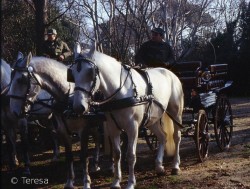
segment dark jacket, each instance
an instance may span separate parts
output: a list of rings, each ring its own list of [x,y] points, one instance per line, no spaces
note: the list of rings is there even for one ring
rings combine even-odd
[[[61,40],[57,38],[55,41],[50,41],[46,40],[44,43],[43,48],[44,52],[43,55],[47,57],[49,57],[53,59],[59,59],[57,58],[61,55],[63,55],[65,59],[66,59],[73,54],[72,53],[67,44]]]
[[[155,42],[150,40],[142,44],[139,50],[135,56],[135,64],[137,65],[142,64],[143,66],[152,67],[162,67],[169,68],[174,62],[174,57],[172,49],[170,45],[166,42]]]

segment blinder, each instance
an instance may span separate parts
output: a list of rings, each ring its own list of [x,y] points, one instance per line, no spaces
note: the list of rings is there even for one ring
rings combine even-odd
[[[86,88],[79,87],[75,87],[74,90],[76,91],[78,90],[88,94],[88,96],[89,94],[92,100],[93,96],[93,93],[95,89],[97,80],[97,78],[99,75],[99,70],[95,63],[91,60],[82,56],[81,56],[76,59],[75,60],[75,64],[77,64],[76,70],[79,72],[81,71],[82,67],[81,65],[82,61],[86,61],[85,62],[90,64],[92,67],[93,74],[90,75],[93,75],[93,84],[91,85],[89,90],[84,89]],[[71,82],[75,82],[72,71],[73,70],[69,68],[67,71],[67,81]]]
[[[68,68],[67,71],[67,81],[70,82],[74,83],[75,81],[72,73],[72,69]]]

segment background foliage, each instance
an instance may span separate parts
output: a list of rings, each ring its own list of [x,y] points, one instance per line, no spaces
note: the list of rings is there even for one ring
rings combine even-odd
[[[18,50],[26,54],[30,51],[35,55],[39,55],[41,51],[41,45],[45,36],[46,30],[51,27],[57,29],[60,38],[66,42],[73,51],[74,41],[79,41],[86,47],[95,41],[97,49],[106,53],[126,63],[130,64],[133,60],[134,54],[143,42],[147,40],[150,36],[150,31],[152,27],[162,26],[166,32],[166,39],[173,47],[177,61],[200,60],[206,66],[215,63],[225,63],[229,64],[230,72],[230,77],[234,82],[233,95],[250,95],[250,5],[249,1],[241,0],[230,0],[226,1],[222,0],[171,0],[167,1],[163,0],[141,0],[137,1],[131,0],[41,0],[14,0],[12,1],[2,0],[1,9],[1,57],[10,63],[14,63]]]

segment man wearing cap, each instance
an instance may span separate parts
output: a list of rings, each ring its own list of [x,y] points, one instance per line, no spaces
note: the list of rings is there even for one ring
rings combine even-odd
[[[50,58],[55,59],[59,61],[62,61],[66,59],[70,56],[72,55],[72,53],[67,44],[58,38],[57,37],[57,31],[54,29],[48,29],[47,34],[47,39],[44,43],[43,50],[44,50],[43,55]]]
[[[135,56],[135,63],[136,65],[140,65],[143,67],[159,67],[170,68],[172,64],[173,64],[175,60],[174,59],[173,51],[171,47],[168,43],[164,41],[164,30],[160,28],[155,28],[151,30],[151,32],[152,36],[150,40],[142,44]]]

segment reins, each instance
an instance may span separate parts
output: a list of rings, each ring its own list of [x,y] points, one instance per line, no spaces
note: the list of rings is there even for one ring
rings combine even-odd
[[[1,91],[1,95],[3,95],[7,94],[8,90],[9,92],[10,84],[9,84]]]
[[[104,100],[103,100],[99,102],[92,101],[90,104],[92,106],[101,106],[111,101],[112,101],[113,97],[114,99],[115,97],[123,87],[125,84],[130,74],[130,67],[125,78],[124,82],[122,84],[122,70],[123,66],[121,66],[120,79],[120,85],[118,89],[116,89],[116,91],[110,96]]]

